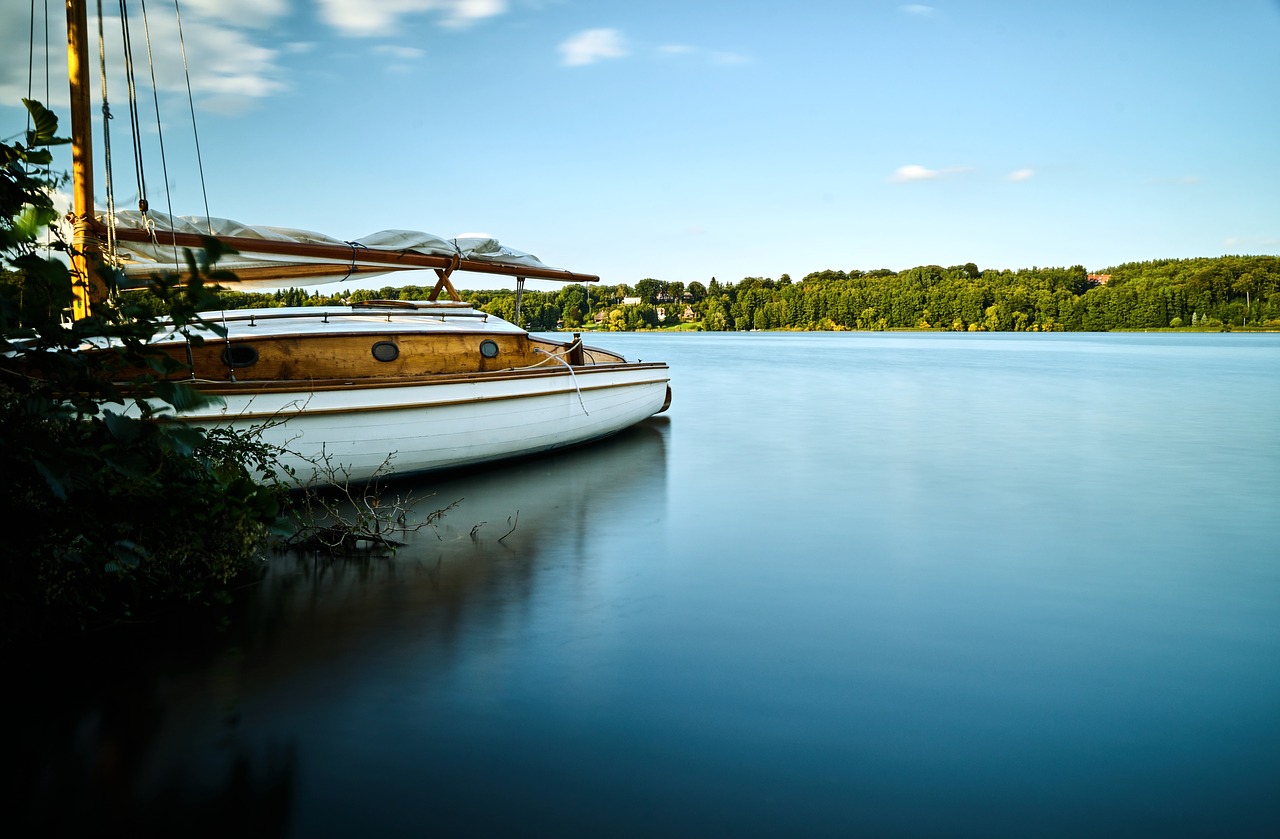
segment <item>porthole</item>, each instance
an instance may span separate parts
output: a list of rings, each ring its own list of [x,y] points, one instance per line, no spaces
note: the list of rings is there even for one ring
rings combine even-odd
[[[398,358],[399,354],[398,346],[394,343],[387,341],[379,341],[372,346],[372,353],[375,359],[382,362],[391,362]]]
[[[242,344],[235,344],[224,348],[221,354],[222,362],[231,369],[245,368],[254,364],[259,360],[259,353],[253,346]]]
[[[499,353],[499,348],[497,343],[489,338],[480,343],[480,353],[486,358],[496,358]]]

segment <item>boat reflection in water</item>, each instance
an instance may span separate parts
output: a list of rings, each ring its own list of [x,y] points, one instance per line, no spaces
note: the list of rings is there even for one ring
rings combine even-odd
[[[407,753],[422,768],[424,743],[440,743],[461,703],[485,702],[485,695],[458,684],[458,673],[477,667],[500,680],[502,640],[538,633],[539,614],[563,615],[606,565],[592,550],[601,528],[665,506],[667,422],[657,417],[599,443],[468,474],[394,485],[391,491],[423,496],[418,515],[459,501],[434,529],[422,529],[393,556],[341,559],[277,556],[238,623],[236,641],[192,666],[190,653],[156,656],[116,647],[82,665],[68,663],[60,679],[35,680],[20,712],[28,721],[14,743],[12,766],[23,766],[12,784],[18,824],[49,835],[143,831],[141,835],[212,835],[223,828],[253,835],[338,835],[370,824],[363,807],[338,807],[349,823],[316,825],[311,814],[333,814],[334,794],[357,796],[370,783],[385,792],[386,774]],[[455,746],[475,738],[454,730]]]
[[[592,562],[592,531],[665,505],[667,419],[659,416],[587,447],[507,463],[463,475],[396,482],[383,492],[388,501],[395,497],[417,499],[411,519],[421,520],[433,511],[455,504],[435,525],[399,537],[407,543],[392,555],[353,559],[295,556],[273,560],[260,600],[263,632],[290,650],[283,671],[293,670],[314,655],[328,668],[337,649],[357,648],[370,641],[362,636],[407,632],[420,635],[428,624],[450,634],[464,615],[478,609],[498,609],[527,597],[548,565],[586,567]]]

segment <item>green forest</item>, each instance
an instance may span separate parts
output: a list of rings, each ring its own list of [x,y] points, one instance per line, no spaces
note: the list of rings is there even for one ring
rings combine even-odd
[[[569,285],[557,291],[525,291],[521,302],[520,323],[536,331],[595,329],[615,331],[670,328],[716,331],[777,330],[862,330],[919,329],[962,331],[1099,331],[1159,329],[1280,329],[1280,256],[1225,256],[1220,257],[1126,263],[1091,276],[1083,267],[982,270],[972,263],[948,267],[929,265],[898,272],[887,270],[827,270],[813,273],[794,283],[786,273],[777,279],[749,277],[736,282],[669,282],[648,278],[631,285]],[[376,298],[425,299],[429,287],[409,286],[346,293],[322,298],[297,289],[264,295],[224,291],[221,302],[229,309],[254,305],[316,305]],[[475,306],[510,320],[515,320],[515,292],[510,290],[460,291]]]

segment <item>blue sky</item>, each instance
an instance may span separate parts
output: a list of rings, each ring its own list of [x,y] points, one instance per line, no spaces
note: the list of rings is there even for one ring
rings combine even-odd
[[[249,223],[299,227],[349,239],[383,228],[410,228],[447,236],[484,232],[553,264],[632,284],[645,277],[682,282],[804,275],[815,270],[962,264],[999,268],[1082,264],[1091,269],[1153,258],[1280,253],[1280,3],[1275,0],[1106,0],[1054,4],[968,0],[922,4],[863,0],[645,0],[183,0],[182,11],[211,213]],[[153,1],[149,10],[173,207],[176,214],[203,213],[171,5]],[[27,81],[28,3],[10,2],[0,12],[0,135],[20,132]],[[123,81],[110,80],[119,202],[135,196]],[[151,204],[164,210],[158,151],[146,153]],[[58,31],[53,35],[55,89],[64,72]],[[502,283],[482,277],[461,284],[490,288]],[[63,4],[51,4],[51,21],[59,26]],[[148,97],[144,119],[156,122]]]

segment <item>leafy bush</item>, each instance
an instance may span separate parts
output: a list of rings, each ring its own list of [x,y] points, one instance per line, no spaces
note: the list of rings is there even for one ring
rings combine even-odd
[[[94,307],[90,317],[72,322],[65,317],[73,299],[72,276],[64,260],[72,248],[58,236],[52,194],[62,180],[40,170],[52,162],[49,146],[59,143],[56,117],[37,102],[26,102],[34,124],[22,143],[0,143],[0,475],[0,501],[11,523],[1,564],[5,642],[118,623],[158,619],[193,604],[223,601],[230,585],[261,567],[261,544],[280,512],[277,492],[254,482],[243,463],[271,456],[250,436],[153,421],[158,411],[194,405],[207,398],[182,384],[164,379],[179,364],[146,343],[162,327],[156,315],[117,296]],[[197,342],[201,330],[219,331],[195,314],[209,295],[204,280],[221,276],[211,269],[219,249],[212,239],[200,263],[188,252],[192,279],[154,277],[152,290],[169,327],[188,331]],[[108,269],[101,276],[114,293],[123,278]],[[122,370],[148,371],[120,381]]]

